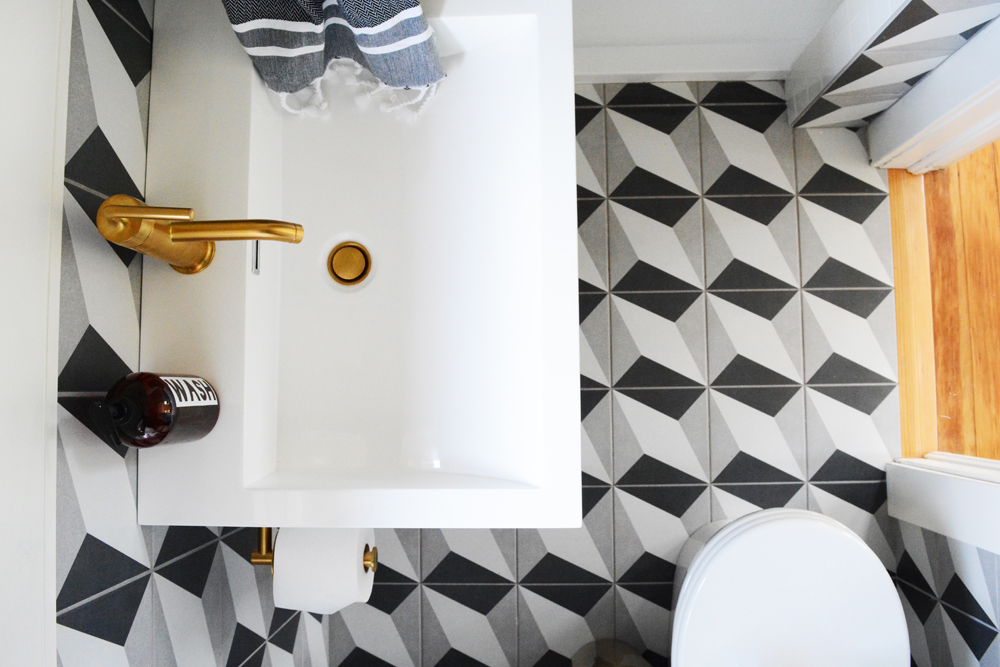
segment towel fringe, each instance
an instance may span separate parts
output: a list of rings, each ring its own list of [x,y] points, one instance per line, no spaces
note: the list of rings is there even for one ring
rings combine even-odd
[[[351,58],[339,58],[331,61],[322,76],[315,79],[304,88],[294,93],[287,92],[277,93],[282,108],[293,114],[314,117],[326,117],[330,115],[327,101],[328,93],[323,90],[324,83],[331,86],[340,83],[356,89],[355,102],[363,109],[376,102],[381,112],[389,113],[402,120],[414,122],[436,93],[438,82],[423,87],[405,88],[394,88],[379,80],[361,65]]]
[[[435,96],[438,84],[434,83],[426,87],[421,88],[416,96],[408,100],[402,101],[398,101],[398,95],[391,95],[388,101],[380,104],[380,110],[387,113],[395,113],[409,122],[414,122],[425,107],[431,100]]]

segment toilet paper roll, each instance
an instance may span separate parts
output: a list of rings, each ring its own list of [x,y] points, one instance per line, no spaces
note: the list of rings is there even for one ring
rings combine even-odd
[[[273,570],[273,596],[276,607],[329,615],[355,602],[366,602],[370,597],[374,580],[374,571],[364,572],[363,557],[366,545],[375,547],[373,529],[298,528],[281,528],[275,540]]]

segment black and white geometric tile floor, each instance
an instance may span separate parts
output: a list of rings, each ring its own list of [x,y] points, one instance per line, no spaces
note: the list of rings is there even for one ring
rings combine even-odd
[[[140,527],[136,521],[136,452],[108,448],[86,424],[86,403],[137,364],[142,257],[104,242],[93,225],[97,205],[110,193],[143,194],[152,4],[133,0],[78,0],[74,14],[62,265],[57,480],[57,643],[61,666],[311,666],[482,664],[498,667],[566,664],[584,644],[614,637],[636,646],[654,666],[667,664],[674,566],[686,536],[708,521],[775,506],[807,507],[836,517],[861,534],[896,576],[913,636],[914,662],[920,666],[997,664],[998,557],[888,519],[883,464],[899,452],[891,258],[885,178],[870,167],[856,135],[843,129],[790,130],[780,83],[692,83],[580,86],[577,92],[583,496],[583,528],[572,530],[378,530],[381,564],[371,600],[327,617],[274,608],[267,570],[248,563],[256,534],[250,528]]]
[[[585,484],[612,486],[616,602],[614,635],[639,648],[652,663],[666,661],[674,562],[688,534],[710,520],[732,518],[766,507],[801,507],[833,516],[862,536],[892,573],[907,553],[900,526],[886,515],[884,465],[900,452],[891,244],[886,175],[870,167],[860,138],[848,129],[791,130],[780,83],[582,85],[577,92],[582,366]],[[994,664],[995,615],[986,617],[954,591],[951,605],[941,597],[946,622],[914,625],[916,665]],[[996,556],[980,551],[955,581],[992,582],[976,587],[996,599]],[[948,552],[968,554],[970,547],[904,525],[927,539],[927,562],[950,562]],[[602,445],[607,432],[613,433],[610,458]]]

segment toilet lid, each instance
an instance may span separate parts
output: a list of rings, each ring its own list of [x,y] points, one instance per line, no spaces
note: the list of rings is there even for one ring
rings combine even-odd
[[[767,510],[737,520],[716,534],[696,556],[684,578],[674,614],[671,667],[865,667],[907,667],[910,663],[908,637],[902,606],[890,577],[875,553],[849,529],[826,516],[801,510]]]

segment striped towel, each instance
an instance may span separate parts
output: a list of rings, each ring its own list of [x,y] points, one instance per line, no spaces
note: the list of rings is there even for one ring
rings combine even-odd
[[[345,58],[368,70],[385,87],[397,89],[432,89],[445,76],[429,26],[424,17],[418,0],[222,0],[233,28],[257,70],[269,88],[280,93],[293,93],[312,86],[318,94],[320,81],[333,61]]]

